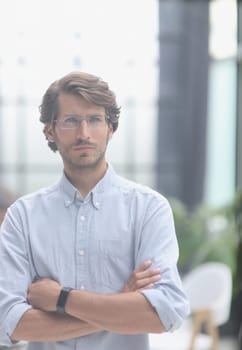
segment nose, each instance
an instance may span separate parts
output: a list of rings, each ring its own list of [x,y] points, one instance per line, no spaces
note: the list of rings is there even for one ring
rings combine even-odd
[[[76,135],[78,139],[86,139],[90,138],[89,129],[88,125],[86,120],[84,120],[80,121],[79,129],[78,127],[76,130]]]

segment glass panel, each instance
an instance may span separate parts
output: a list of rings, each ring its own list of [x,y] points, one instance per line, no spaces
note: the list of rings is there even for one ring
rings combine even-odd
[[[145,182],[149,182],[153,175],[139,172],[147,166],[136,168],[137,164],[153,163],[155,159],[155,135],[156,111],[158,68],[158,1],[124,0],[120,1],[106,0],[91,0],[85,2],[85,11],[83,11],[83,3],[72,0],[53,0],[49,2],[27,0],[23,2],[18,0],[14,0],[10,3],[6,2],[0,13],[0,93],[4,98],[4,103],[0,113],[2,117],[0,135],[4,157],[0,161],[4,163],[6,175],[11,172],[11,187],[13,183],[24,192],[42,184],[49,176],[51,182],[56,169],[61,167],[60,157],[47,147],[39,117],[38,108],[43,94],[51,82],[70,71],[78,69],[96,74],[109,82],[111,88],[115,91],[122,108],[120,127],[110,144],[109,159],[122,168],[131,163],[134,167],[134,173],[139,173]],[[53,26],[53,14],[58,6],[58,15]],[[8,26],[10,17],[15,26]],[[11,162],[12,169],[6,167]],[[119,15],[110,16],[111,12]],[[43,17],[45,26],[42,25]]]
[[[208,117],[207,152],[206,177],[205,186],[205,202],[211,205],[218,206],[226,204],[232,199],[235,189],[235,156],[236,150],[235,146],[236,142],[236,100],[237,80],[236,73],[237,23],[237,12],[236,1],[217,0],[210,3],[210,52],[211,58],[209,84]]]
[[[229,61],[215,62],[211,63],[210,70],[210,102],[208,116],[208,126],[206,180],[205,199],[209,203],[215,205],[223,205],[232,199],[235,188],[235,164],[236,110],[236,66],[234,60]]]

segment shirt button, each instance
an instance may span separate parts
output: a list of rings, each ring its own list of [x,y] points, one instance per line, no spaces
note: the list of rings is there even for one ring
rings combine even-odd
[[[84,250],[79,250],[79,254],[80,256],[84,256],[85,253]]]
[[[85,221],[85,216],[81,215],[83,216],[80,217],[81,221]]]
[[[83,285],[79,288],[82,290],[86,289],[85,288]]]
[[[95,204],[98,208],[100,204],[101,203],[97,202]]]

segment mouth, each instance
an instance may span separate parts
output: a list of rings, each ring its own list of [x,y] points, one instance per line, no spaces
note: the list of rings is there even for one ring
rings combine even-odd
[[[73,147],[73,150],[76,151],[85,151],[94,149],[94,147],[90,145],[80,145]]]

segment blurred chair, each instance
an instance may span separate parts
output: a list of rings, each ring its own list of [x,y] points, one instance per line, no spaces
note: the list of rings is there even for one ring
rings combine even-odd
[[[239,350],[242,350],[242,325],[240,326],[239,335]]]
[[[191,319],[187,320],[180,329],[173,333],[165,333],[160,335],[150,334],[150,350],[217,350],[219,337],[217,327],[227,322],[229,318],[232,293],[232,275],[228,266],[222,263],[210,262],[200,265],[187,274],[183,281],[184,288],[190,302],[192,315]],[[206,331],[205,335],[203,331]]]

